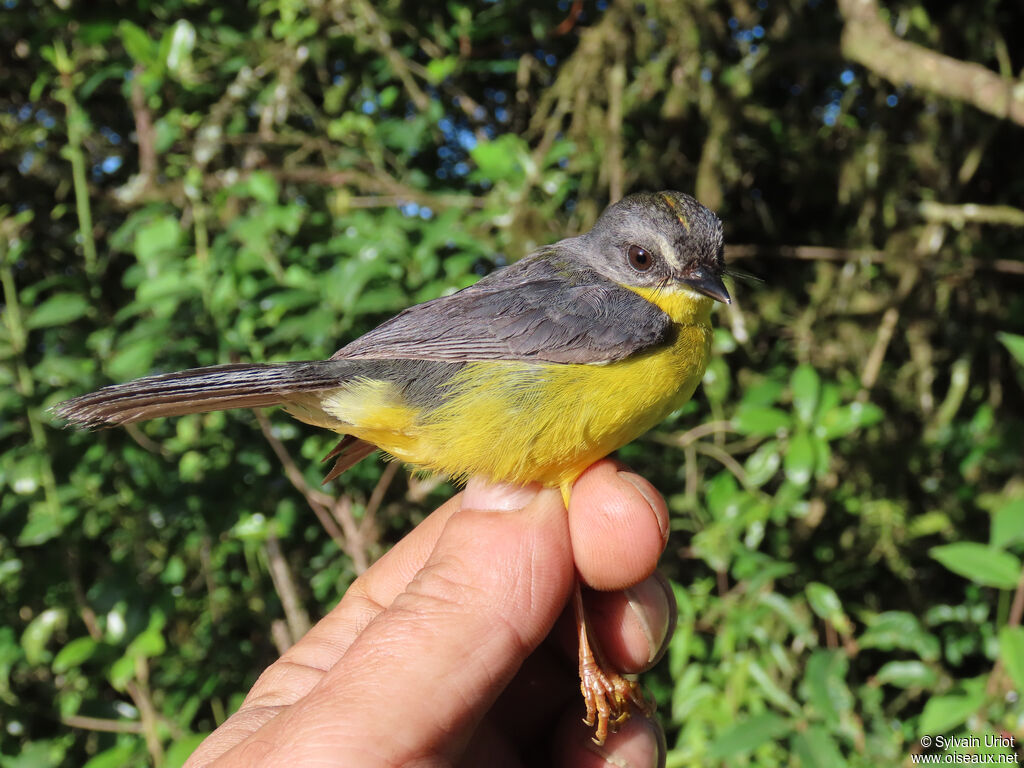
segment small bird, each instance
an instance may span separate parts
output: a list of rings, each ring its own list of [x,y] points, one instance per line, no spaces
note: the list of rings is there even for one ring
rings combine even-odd
[[[665,191],[630,195],[607,208],[590,231],[543,247],[457,293],[413,306],[341,348],[329,360],[265,364],[226,364],[152,376],[102,389],[57,405],[53,412],[72,426],[113,426],[162,417],[219,410],[280,405],[296,419],[345,435],[326,458],[335,461],[324,482],[333,479],[378,448],[413,467],[462,481],[476,474],[497,482],[559,487],[567,507],[573,481],[590,465],[639,436],[687,401],[703,376],[711,348],[710,312],[714,301],[732,302],[722,279],[724,269],[722,227],[717,216],[686,193]],[[596,727],[594,739],[599,744],[630,716],[631,706],[648,715],[651,709],[636,683],[600,666],[590,643],[578,582],[573,596],[580,642],[580,675],[588,725]]]

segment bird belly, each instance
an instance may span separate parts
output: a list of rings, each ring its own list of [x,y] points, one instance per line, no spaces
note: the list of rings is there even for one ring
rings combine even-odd
[[[421,408],[402,400],[400,383],[364,380],[333,393],[323,402],[324,411],[348,425],[342,431],[378,445],[386,452],[419,469],[442,473],[460,481],[477,474],[498,481],[517,483],[537,482],[554,487],[573,481],[586,467],[647,431],[690,398],[703,375],[710,350],[711,330],[706,324],[679,326],[671,344],[606,365],[553,364],[494,360],[469,363],[441,387],[436,402]]]

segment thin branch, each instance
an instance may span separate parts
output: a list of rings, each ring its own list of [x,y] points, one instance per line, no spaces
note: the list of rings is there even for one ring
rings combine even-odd
[[[141,447],[148,452],[170,459],[174,453],[160,443],[153,440],[143,433],[137,424],[134,423],[123,426],[131,438]]]
[[[281,442],[273,433],[268,420],[262,411],[256,410],[255,414],[263,435],[272,448],[284,467],[286,475],[291,483],[304,497],[325,530],[342,552],[347,550],[347,543],[342,532],[332,518],[328,509],[317,496],[315,491],[308,484]]]
[[[869,391],[874,387],[881,369],[882,363],[898,322],[900,312],[899,307],[916,283],[921,271],[920,265],[925,257],[937,253],[944,240],[944,226],[933,223],[924,227],[918,239],[915,249],[916,260],[907,263],[901,274],[892,305],[885,312],[879,326],[875,342],[868,356],[861,373],[861,389],[858,395],[858,400],[863,401],[867,399]]]
[[[707,436],[718,433],[735,432],[732,422],[727,420],[705,422],[685,432],[669,434],[653,433],[651,439],[662,444],[678,447],[685,447]]]
[[[383,501],[384,497],[400,466],[398,462],[393,461],[387,463],[367,503],[366,510],[359,527],[362,535],[368,539],[375,526],[375,516]]]
[[[60,718],[62,723],[70,727],[85,730],[102,732],[143,734],[143,725],[137,721],[126,721],[76,715],[65,715]]]
[[[353,560],[353,567],[357,574],[361,574],[369,568],[369,559],[364,542],[363,532],[355,520],[351,498],[345,494],[337,498],[331,508],[331,513],[345,534],[346,546],[345,550]]]
[[[883,251],[870,249],[842,248],[815,246],[783,246],[771,247],[749,244],[726,245],[725,256],[727,261],[757,258],[780,258],[813,261],[856,261],[872,263],[883,263],[886,259],[886,255]]]
[[[932,201],[923,201],[918,204],[918,209],[924,219],[934,222],[947,223],[957,227],[961,227],[968,222],[972,222],[1020,227],[1024,227],[1024,210],[1006,205],[983,205],[971,203],[958,205],[944,204]]]
[[[270,633],[276,649],[281,656],[295,644],[297,638],[293,638],[290,632],[287,621],[280,619],[273,619],[270,624]]]
[[[396,76],[419,111],[426,111],[429,107],[429,99],[417,83],[410,70],[408,61],[393,44],[390,33],[372,5],[364,0],[357,0],[352,4],[356,12],[352,17],[354,23],[358,25],[362,22],[367,28],[362,38],[377,49],[388,61]],[[335,5],[339,10],[350,4],[344,3]]]
[[[552,36],[561,36],[569,33],[575,26],[583,10],[583,4],[582,0],[573,0],[568,16],[553,29],[551,33]]]
[[[79,553],[76,547],[69,547],[66,553],[68,566],[69,579],[79,614],[87,630],[89,637],[97,641],[102,639],[103,633],[99,625],[95,611],[88,602],[82,582],[79,568],[80,562]]]
[[[254,410],[262,432],[283,465],[288,478],[295,488],[302,494],[324,528],[339,548],[351,557],[355,571],[361,574],[369,567],[369,559],[363,543],[364,537],[353,515],[351,499],[345,494],[334,499],[327,494],[310,487],[281,441],[274,435],[265,413],[259,410]]]
[[[133,76],[131,84],[131,100],[132,110],[135,121],[139,168],[139,181],[143,189],[149,187],[155,181],[157,170],[156,136],[152,118],[142,84],[144,69],[140,64],[133,69]]]
[[[903,40],[896,36],[882,16],[877,0],[838,0],[838,6],[844,21],[841,44],[844,55],[898,86],[910,85],[946,98],[962,101],[999,118],[1006,118],[1024,126],[1024,82],[1003,77],[981,65],[956,59]]]
[[[1022,569],[1014,595],[1006,626],[1011,627],[1019,626],[1024,615],[1024,569]],[[986,688],[988,695],[992,696],[998,691],[1003,675],[1002,659],[998,657],[989,676]]]
[[[838,248],[819,246],[764,246],[751,244],[726,245],[725,256],[727,262],[740,260],[774,258],[816,261],[884,263],[889,257],[884,251],[868,249],[848,248]],[[961,260],[957,263],[971,269],[1012,274],[1024,274],[1024,262],[1008,259],[985,260],[975,259],[973,260]]]
[[[624,52],[621,44],[615,46],[615,61],[608,74],[608,82],[609,94],[607,114],[607,146],[605,158],[608,164],[609,203],[617,202],[623,196],[624,190],[623,147],[622,137],[623,129],[623,99],[626,83],[626,69]]]
[[[756,492],[757,490],[750,482],[746,472],[736,459],[720,448],[711,444],[701,442],[697,442],[693,444],[696,451],[717,461],[730,472],[731,472],[745,489],[751,492]]]
[[[159,766],[163,764],[164,752],[158,729],[160,719],[150,693],[147,682],[148,678],[148,662],[144,656],[135,656],[135,680],[127,682],[125,689],[139,713],[141,730],[154,765]]]
[[[304,608],[290,568],[282,553],[279,540],[275,535],[269,535],[265,545],[270,573],[275,590],[280,598],[287,622],[291,639],[293,643],[306,634],[311,626],[308,614]]]

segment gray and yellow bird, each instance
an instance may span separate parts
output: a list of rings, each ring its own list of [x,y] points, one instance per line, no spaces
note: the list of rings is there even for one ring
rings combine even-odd
[[[669,191],[630,195],[607,209],[589,232],[548,245],[459,292],[412,307],[340,349],[329,360],[272,364],[227,364],[153,376],[105,388],[57,405],[55,413],[73,425],[96,427],[205,411],[280,405],[295,418],[346,435],[328,457],[336,459],[326,483],[378,448],[418,469],[440,473],[461,481],[473,475],[518,485],[533,482],[560,487],[567,504],[573,481],[590,465],[650,429],[691,397],[705,370],[712,342],[710,315],[713,301],[731,302],[723,280],[723,243],[720,219],[687,194]],[[629,716],[630,706],[647,707],[635,684],[599,668],[590,649],[577,588],[581,678],[589,725],[597,722],[597,740]]]

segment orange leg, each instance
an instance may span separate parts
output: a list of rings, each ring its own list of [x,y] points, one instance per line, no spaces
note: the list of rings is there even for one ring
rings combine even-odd
[[[579,644],[579,670],[582,693],[586,708],[586,716],[583,721],[587,726],[596,726],[593,742],[603,746],[609,730],[613,733],[631,717],[631,706],[646,717],[653,713],[653,706],[647,702],[638,684],[613,671],[609,672],[596,645],[592,649],[588,634],[580,584],[577,579],[574,588],[574,608]]]

